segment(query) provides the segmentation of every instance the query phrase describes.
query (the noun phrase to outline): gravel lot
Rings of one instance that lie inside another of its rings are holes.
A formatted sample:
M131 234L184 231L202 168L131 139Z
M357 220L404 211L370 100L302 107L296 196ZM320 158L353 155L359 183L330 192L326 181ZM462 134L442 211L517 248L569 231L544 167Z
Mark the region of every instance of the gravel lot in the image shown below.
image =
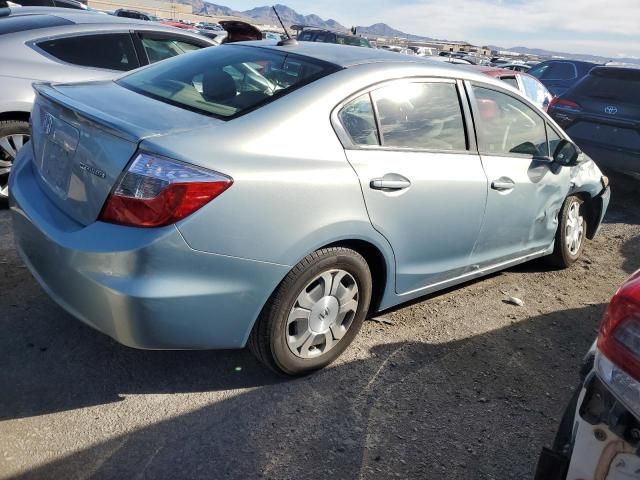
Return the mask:
M551 441L563 409L577 383L579 362L593 340L604 306L617 287L640 263L640 213L637 183L617 177L613 179L613 202L600 236L586 247L583 259L568 271L553 271L541 260L456 288L381 316L387 322L367 321L354 345L332 367L304 379L287 380L268 373L246 351L202 352L138 351L122 346L74 320L51 301L23 267L13 248L8 211L0 213L0 478L67 479L108 478L126 479L161 478L385 479L389 478L496 479L531 478L540 448ZM502 301L511 295L523 299L524 306L513 306Z

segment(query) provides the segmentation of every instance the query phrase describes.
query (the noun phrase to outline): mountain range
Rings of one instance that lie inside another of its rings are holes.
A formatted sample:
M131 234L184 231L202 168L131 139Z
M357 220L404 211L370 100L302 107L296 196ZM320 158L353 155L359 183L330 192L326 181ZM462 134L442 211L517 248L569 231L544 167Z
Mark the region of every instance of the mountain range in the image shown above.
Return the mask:
M278 20L271 6L264 6L242 11L235 10L229 7L207 2L203 0L175 0L179 3L191 5L194 13L221 16L234 16L243 18L255 23L271 25L279 25ZM341 31L349 31L351 27L346 27L333 18L325 20L316 14L304 15L285 5L279 4L274 5L284 24L288 27L297 24L309 25ZM503 51L509 51L546 57L559 57L603 63L611 60L611 58L593 55L576 54L524 47L516 47L506 48L498 46L489 46L492 50ZM384 23L377 23L369 26L357 26L356 30L358 34L377 36L406 38L410 40L420 40L429 41L435 39L425 36L405 33ZM618 62L640 63L640 59L634 58L615 58Z

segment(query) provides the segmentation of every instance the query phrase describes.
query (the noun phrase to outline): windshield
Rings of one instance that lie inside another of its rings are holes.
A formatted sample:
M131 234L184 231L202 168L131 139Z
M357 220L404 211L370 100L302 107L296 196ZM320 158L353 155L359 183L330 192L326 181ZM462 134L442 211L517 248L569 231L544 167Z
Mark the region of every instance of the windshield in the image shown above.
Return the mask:
M219 118L226 119L238 116L276 99L293 90L338 70L339 66L298 55L256 47L233 45L224 45L218 47L208 48L162 62L120 79L118 84L136 92L176 106Z

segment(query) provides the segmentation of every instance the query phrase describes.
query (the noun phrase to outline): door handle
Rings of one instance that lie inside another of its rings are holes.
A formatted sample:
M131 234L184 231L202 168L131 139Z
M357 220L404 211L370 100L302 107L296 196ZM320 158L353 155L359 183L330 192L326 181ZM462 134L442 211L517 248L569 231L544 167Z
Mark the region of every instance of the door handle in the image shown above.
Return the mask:
M501 179L494 180L491 184L491 188L495 190L500 191L512 190L515 186L515 182L511 179L504 177L499 178Z
M370 181L370 188L376 190L399 190L407 188L412 184L408 179L404 178L384 178L375 178Z

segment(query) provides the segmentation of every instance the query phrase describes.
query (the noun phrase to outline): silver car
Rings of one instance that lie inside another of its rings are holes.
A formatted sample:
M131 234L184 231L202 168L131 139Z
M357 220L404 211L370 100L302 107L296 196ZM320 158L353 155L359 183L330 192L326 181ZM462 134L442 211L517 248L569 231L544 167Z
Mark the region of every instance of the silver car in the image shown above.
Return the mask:
M113 81L66 85L39 84L32 117L33 140L18 156L9 182L16 245L27 266L55 301L77 318L127 345L147 349L201 349L250 347L260 360L277 371L298 375L327 365L352 342L366 316L441 289L546 255L558 266L567 267L580 256L587 238L595 236L609 201L608 181L589 158L584 157L550 118L501 81L449 65L379 50L309 42L271 46L253 42L206 49L159 63Z
M34 99L32 81L48 81L63 82L110 79L125 71L196 49L213 45L212 41L204 37L163 25L90 12L57 8L31 8L4 9L0 17L0 111L0 200L7 197L7 187L9 172L17 151L29 138L30 132L28 123Z

